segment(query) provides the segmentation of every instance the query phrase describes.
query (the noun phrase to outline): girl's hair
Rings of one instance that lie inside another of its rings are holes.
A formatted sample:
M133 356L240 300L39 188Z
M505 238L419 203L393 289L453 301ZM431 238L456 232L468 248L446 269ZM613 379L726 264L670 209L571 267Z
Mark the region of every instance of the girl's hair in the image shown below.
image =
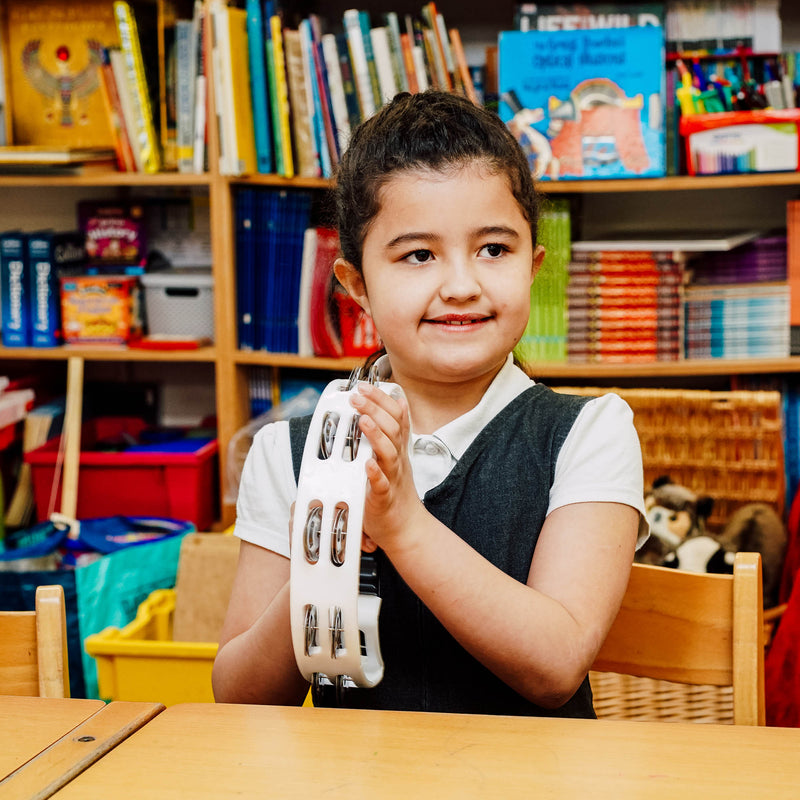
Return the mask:
M438 91L427 91L413 94L401 93L355 130L337 169L334 194L337 223L343 257L360 271L362 267L362 248L369 226L380 209L379 192L393 173L420 168L439 171L458 168L475 161L482 162L493 174L506 174L513 194L530 225L533 243L536 242L540 200L525 155L509 130L495 113L454 94Z

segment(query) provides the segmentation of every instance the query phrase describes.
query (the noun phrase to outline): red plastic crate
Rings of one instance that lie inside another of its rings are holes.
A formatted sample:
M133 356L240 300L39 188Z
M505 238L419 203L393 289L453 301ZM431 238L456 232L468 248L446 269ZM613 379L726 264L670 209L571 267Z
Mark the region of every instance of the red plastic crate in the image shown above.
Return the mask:
M146 425L141 419L105 417L89 421L83 424L78 485L77 515L79 519L120 515L157 516L192 521L199 531L209 530L215 519L217 491L216 476L218 445L216 440L199 445L197 450L187 453L153 452L92 452L88 450L95 442L115 438L124 433L136 437ZM39 522L47 518L59 444L57 437L25 455L25 461L31 465L34 496ZM54 510L60 509L60 484Z

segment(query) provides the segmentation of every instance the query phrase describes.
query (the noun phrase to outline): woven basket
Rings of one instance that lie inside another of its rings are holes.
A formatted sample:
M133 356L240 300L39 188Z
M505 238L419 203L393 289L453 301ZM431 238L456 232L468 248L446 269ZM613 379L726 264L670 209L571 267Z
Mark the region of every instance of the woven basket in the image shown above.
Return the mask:
M619 674L591 671L590 678L595 712L599 719L684 722L733 724L733 688L707 685L690 685Z
M559 387L558 391L587 396L597 396L609 392L616 392L631 406L642 447L645 485L649 486L659 476L666 475L700 495L708 495L714 499L713 513L708 522L709 531L719 531L737 508L749 502L767 502L782 518L785 499L781 394L774 391L738 391L726 392L699 390L639 389L609 389L578 387Z

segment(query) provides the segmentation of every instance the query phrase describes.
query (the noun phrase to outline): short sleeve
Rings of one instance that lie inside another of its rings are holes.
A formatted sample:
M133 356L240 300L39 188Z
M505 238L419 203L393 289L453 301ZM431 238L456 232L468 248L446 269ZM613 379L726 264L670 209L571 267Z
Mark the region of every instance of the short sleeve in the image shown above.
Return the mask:
M289 526L291 506L296 497L297 488L292 465L288 421L278 421L264 426L255 435L243 467L237 502L237 516L234 532L241 539L288 557L290 534Z
M633 414L627 403L614 393L608 393L585 404L572 427L558 455L554 480L550 493L548 513L558 507L577 502L615 502L631 506L640 512L640 525L637 547L647 538L648 530L644 506L644 487L642 455L638 435L633 424Z

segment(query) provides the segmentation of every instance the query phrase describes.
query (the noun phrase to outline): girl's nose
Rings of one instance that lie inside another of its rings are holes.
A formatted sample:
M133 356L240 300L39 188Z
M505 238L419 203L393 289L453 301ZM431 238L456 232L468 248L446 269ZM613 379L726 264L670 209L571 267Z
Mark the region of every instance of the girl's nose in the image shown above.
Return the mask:
M475 267L465 260L456 260L448 262L444 267L442 279L439 292L441 297L446 300L462 302L473 299L481 294L481 287Z

